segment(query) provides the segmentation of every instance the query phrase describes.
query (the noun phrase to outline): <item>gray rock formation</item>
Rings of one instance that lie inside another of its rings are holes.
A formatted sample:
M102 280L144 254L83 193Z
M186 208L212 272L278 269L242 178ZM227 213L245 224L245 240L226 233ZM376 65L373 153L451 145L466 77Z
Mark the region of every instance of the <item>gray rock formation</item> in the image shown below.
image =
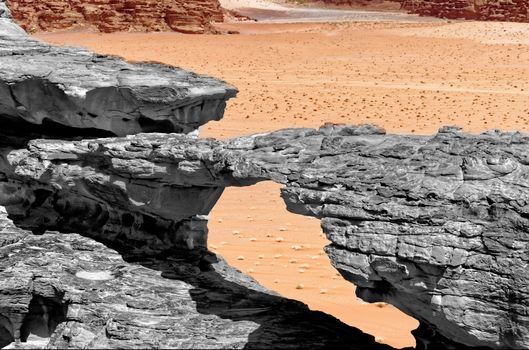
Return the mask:
M21 349L40 348L65 349L88 348L230 348L334 348L391 350L389 347L375 343L373 337L354 329L323 313L310 311L304 304L277 296L266 290L249 277L230 267L221 258L209 253L188 252L160 257L147 257L140 255L122 254L90 239L75 234L61 235L51 232L38 236L14 227L4 215L0 215L0 347Z
M0 214L0 346L65 348L90 347L295 347L383 348L371 338L323 314L311 312L304 305L272 295L207 251L207 215L226 186L246 186L269 179L286 185L281 193L290 211L320 218L325 232L332 243L326 249L336 268L357 286L357 295L367 301L387 301L421 321L421 326L415 333L420 348L437 349L482 346L493 348L529 348L529 275L526 271L529 247L529 135L494 132L470 136L448 127L434 137L391 135L374 126L326 126L319 129L291 129L222 142L172 134L152 134L94 139L100 136L121 136L154 131L187 133L222 115L226 100L234 96L237 90L217 80L158 64L130 64L77 49L51 47L29 38L11 19L4 0L0 0L0 202L16 226ZM64 141L38 139L56 137Z
M206 239L205 217L225 186L239 186L270 179L286 185L282 195L290 211L320 218L325 232L332 243L327 250L336 268L357 286L357 295L368 301L387 301L421 321L423 333L438 333L440 339L470 346L485 346L493 348L529 348L527 252L529 248L527 206L529 202L528 163L529 135L493 132L480 135L466 135L453 128L446 128L433 137L386 135L381 129L369 126L351 127L326 126L320 129L291 129L222 142L210 140L195 140L185 136L154 134L118 139L104 139L73 142L31 141L26 150L12 151L3 157L4 180L0 204L5 205L17 226L39 232L47 229L78 232L121 247L133 241L127 251L204 248ZM168 230L146 230L150 222L167 222ZM199 229L181 229L180 225L188 225ZM165 200L160 193L171 193Z
M0 0L0 9L0 119L2 123L2 134L20 137L24 135L29 139L46 135L62 138L70 138L74 136L121 136L151 131L189 133L209 121L222 119L226 101L237 94L236 89L219 80L180 69L156 63L144 63L130 64L118 58L93 54L83 49L51 46L32 39L11 20L5 2Z

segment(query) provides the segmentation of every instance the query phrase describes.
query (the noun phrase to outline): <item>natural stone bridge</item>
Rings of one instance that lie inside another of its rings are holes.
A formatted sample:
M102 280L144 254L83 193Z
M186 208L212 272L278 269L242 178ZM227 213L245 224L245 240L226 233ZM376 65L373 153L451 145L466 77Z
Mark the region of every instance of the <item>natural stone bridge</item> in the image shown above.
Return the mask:
M227 186L248 186L260 181L275 181L285 185L281 195L291 212L318 217L331 243L326 249L335 267L357 287L357 295L367 301L387 301L422 322L415 334L420 348L529 348L528 294L529 160L529 136L518 133L489 132L481 135L466 135L456 128L444 128L435 136L386 135L380 127L326 125L319 129L291 129L222 141L195 138L184 134L143 133L142 117L161 122L148 124L157 132L190 132L208 120L221 118L225 100L235 95L234 89L217 80L159 65L131 65L114 58L95 56L82 50L53 48L27 38L5 14L0 26L0 68L3 84L0 90L0 203L6 210L0 221L0 347L19 340L15 347L33 346L31 334L39 336L39 346L64 348L99 347L324 347L386 349L369 336L324 314L310 311L303 304L276 296L207 251L207 216ZM30 60L59 65L60 70L31 69ZM90 97L91 90L108 92ZM94 138L111 134L122 137Z

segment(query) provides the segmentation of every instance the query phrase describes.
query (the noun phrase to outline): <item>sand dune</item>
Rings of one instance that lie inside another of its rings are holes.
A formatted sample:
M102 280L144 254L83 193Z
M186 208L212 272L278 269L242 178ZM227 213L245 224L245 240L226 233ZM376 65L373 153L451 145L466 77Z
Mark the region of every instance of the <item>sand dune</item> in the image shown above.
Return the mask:
M239 97L230 103L224 120L205 125L202 136L222 138L290 127L317 127L325 122L346 123L376 123L386 128L388 132L432 134L442 125L458 124L471 133L493 128L529 130L529 64L529 46L521 34L525 31L518 24L466 23L409 23L361 23L305 24L225 24L225 28L234 28L243 34L226 36L194 36L165 33L142 34L120 33L106 35L83 33L43 34L38 37L51 42L86 46L98 52L120 55L132 60L156 60L221 77L240 88ZM399 347L413 345L414 341L409 333L418 323L389 306L362 304L355 299L353 287L336 274L322 250L326 242L316 220L287 213L276 185L264 183L250 188L228 189L210 216L210 248L226 257L231 264L252 275L262 283L286 296L304 301L314 308L329 312L348 323L376 336L378 340Z

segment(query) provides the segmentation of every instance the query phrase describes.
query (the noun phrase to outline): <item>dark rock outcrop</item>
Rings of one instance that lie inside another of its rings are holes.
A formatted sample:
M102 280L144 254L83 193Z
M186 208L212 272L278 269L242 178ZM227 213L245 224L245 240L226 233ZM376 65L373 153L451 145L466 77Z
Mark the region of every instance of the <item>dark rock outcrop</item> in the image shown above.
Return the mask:
M0 347L17 348L54 348L63 349L86 348L273 348L333 348L390 350L389 347L375 343L373 337L347 326L330 316L309 310L306 305L280 297L258 285L253 279L228 266L221 258L206 252L191 252L153 257L118 252L92 240L75 234L61 235L51 232L38 236L14 227L4 215L0 214L0 333Z
M236 89L219 80L180 69L156 63L127 63L119 58L97 55L82 49L51 46L29 38L23 31L10 20L5 4L2 0L0 4L0 10L3 14L0 32L0 117L2 124L0 135L30 139L45 136L64 138L75 136L120 136L142 132L174 132L189 133L209 121L222 119L227 100L237 94Z
M420 320L430 331L454 342L470 346L529 348L528 296L529 276L525 271L529 238L526 232L529 222L526 211L529 195L527 185L529 136L517 133L488 133L480 135L466 135L453 128L446 128L434 137L385 135L382 129L370 126L348 127L326 126L321 129L291 129L222 142L210 140L196 140L185 136L154 134L118 139L105 139L75 142L31 141L26 150L12 151L3 159L4 179L0 204L4 205L17 225L32 230L71 230L123 246L130 242L136 250L159 251L205 247L206 233L205 217L225 186L239 186L270 179L287 185L282 194L290 211L320 218L325 232L332 243L326 250L336 268L357 286L357 295L367 301L387 301ZM169 222L167 230L142 231L149 216L156 222ZM180 229L179 223L196 225L196 219L204 224L198 230ZM158 189L172 194L164 203ZM116 222L124 213L129 213L128 222ZM202 193L188 196L179 193L190 190Z
M8 0L14 16L24 29L31 32L41 30L47 31L54 30L61 30L79 27L89 27L102 32L131 31L174 31L186 33L216 33L211 23L224 21L223 10L217 0L131 0L123 1L101 0L53 0L45 1L23 0Z

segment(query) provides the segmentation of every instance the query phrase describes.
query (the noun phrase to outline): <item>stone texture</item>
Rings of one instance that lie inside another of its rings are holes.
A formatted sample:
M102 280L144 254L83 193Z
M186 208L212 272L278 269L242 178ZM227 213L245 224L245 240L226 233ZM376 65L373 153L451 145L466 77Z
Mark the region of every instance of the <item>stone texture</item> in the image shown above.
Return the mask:
M209 121L222 118L227 100L237 94L236 89L219 80L180 69L156 63L143 63L131 64L115 57L97 55L82 49L51 46L31 39L9 19L3 0L0 4L3 14L0 30L0 118L3 126L0 134L29 139L48 135L60 138L83 136L125 135L152 131L189 133Z
M215 33L216 31L212 26L212 22L224 22L223 10L217 0L194 0L190 1L178 0L129 0L123 1L101 0L51 0L47 1L29 0L8 0L14 16L24 29L31 32L42 30L46 31L57 30L79 27L90 27L102 32L131 31L174 31L186 33Z
M471 346L486 346L494 348L529 348L529 275L526 270L529 245L527 207L529 196L527 188L529 135L493 132L475 136L462 134L455 128L445 128L435 137L383 135L379 128L327 126L320 130L290 130L238 141L261 174L287 184L282 194L290 211L321 218L323 230L332 243L326 250L336 268L357 286L357 295L367 301L386 301L403 310L451 341Z
M471 19L491 21L500 21L529 22L529 3L525 0L429 0L402 0L402 7L408 10L412 13L416 13L422 15L453 19Z
M228 266L221 258L207 252L197 252L159 257L123 254L94 241L76 234L62 235L51 232L38 236L14 227L4 215L0 215L0 347L20 349L29 348L69 349L82 348L230 348L297 348L391 349L374 342L373 337L347 326L330 316L310 310L302 303L280 297L258 285L253 279Z
M491 21L529 22L529 4L527 0L388 0L391 1L400 2L402 8L414 14L418 14L424 16L430 16L451 19L463 19ZM383 1L380 0L313 0L315 1L335 5L375 5Z
M291 212L319 217L325 232L332 243L326 250L337 269L357 286L357 295L367 301L387 301L421 321L423 326L418 334L419 341L425 335L434 333L446 349L450 343L497 348L529 348L527 252L529 248L527 205L529 201L528 164L529 136L518 133L491 132L480 135L464 135L456 128L444 128L434 137L386 135L382 129L371 126L326 126L318 129L290 129L221 142L212 140L197 140L181 135L150 134L118 139L103 139L73 142L31 141L26 149L5 153L1 167L4 171L0 200L18 226L40 232L47 229L77 232L120 247L125 251L165 252L164 248L187 250L204 247L207 233L204 216L215 203L223 187L247 185L263 180L273 180L287 185L281 194ZM146 217L154 217L156 222L169 222L170 229L149 231ZM182 188L199 190L209 195L178 195ZM173 193L166 202L160 200L160 188ZM201 229L177 229L181 222Z
M6 181L0 184L0 205L5 205L18 225L38 233L50 229L65 232L80 232L103 241L141 251L157 252L178 247L186 249L206 248L207 222L205 218L220 196L225 185L238 183L223 164L223 155L214 151L221 148L221 143L213 140L198 140L178 134L141 134L124 138L105 139L71 142L44 140L31 141L25 150L4 150L0 160L0 168Z

